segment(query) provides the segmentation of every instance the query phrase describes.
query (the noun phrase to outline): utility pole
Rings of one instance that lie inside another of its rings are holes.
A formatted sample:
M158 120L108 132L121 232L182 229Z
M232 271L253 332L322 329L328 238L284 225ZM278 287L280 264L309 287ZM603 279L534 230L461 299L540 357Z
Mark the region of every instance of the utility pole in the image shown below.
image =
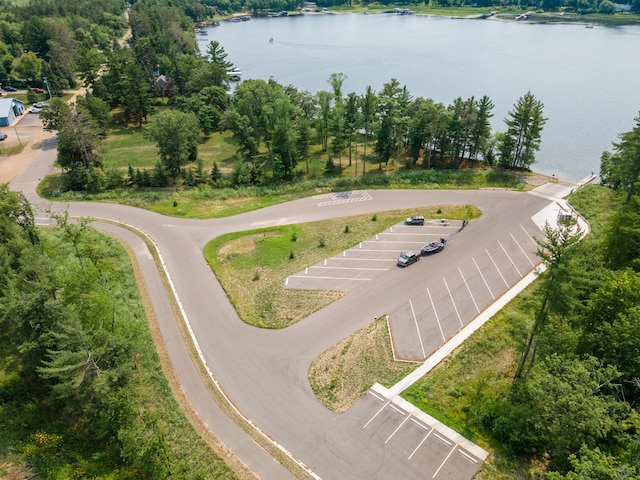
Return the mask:
M51 100L52 97L49 86L46 75L45 77L44 75L43 80L43 81L46 87L49 98Z

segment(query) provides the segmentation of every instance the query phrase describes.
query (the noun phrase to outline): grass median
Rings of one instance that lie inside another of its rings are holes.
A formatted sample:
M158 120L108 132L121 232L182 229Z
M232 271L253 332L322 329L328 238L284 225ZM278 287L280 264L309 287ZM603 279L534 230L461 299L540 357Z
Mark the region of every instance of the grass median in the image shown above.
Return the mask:
M426 218L461 220L480 217L480 210L470 205L450 205L391 211L295 225L283 226L233 233L213 239L205 246L204 253L207 260L242 320L252 325L265 328L282 328L292 325L343 296L344 292L320 290L306 290L284 289L284 282L286 277L351 247L412 215L422 215Z

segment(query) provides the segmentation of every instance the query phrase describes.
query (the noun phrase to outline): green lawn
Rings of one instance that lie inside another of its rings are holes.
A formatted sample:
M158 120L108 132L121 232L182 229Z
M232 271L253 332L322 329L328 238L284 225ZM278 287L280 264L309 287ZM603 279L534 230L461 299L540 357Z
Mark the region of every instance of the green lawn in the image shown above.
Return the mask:
M159 160L158 150L154 142L147 139L143 136L143 129L121 126L114 126L108 129L108 134L102 143L103 162L106 168L114 167L125 169L130 165L134 168L147 169L152 169ZM237 146L227 131L226 133L215 133L206 138L202 136L202 142L198 147L199 158L203 160L206 169L210 170L214 161L223 164L231 161L235 158Z

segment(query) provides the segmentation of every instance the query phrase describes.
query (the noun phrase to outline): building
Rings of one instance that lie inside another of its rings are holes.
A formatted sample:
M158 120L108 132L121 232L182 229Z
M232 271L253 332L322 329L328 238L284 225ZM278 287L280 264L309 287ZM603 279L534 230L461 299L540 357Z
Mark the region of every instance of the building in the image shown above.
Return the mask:
M0 126L9 126L15 121L18 116L22 115L25 111L25 107L23 102L15 98L8 97L10 98L0 98Z

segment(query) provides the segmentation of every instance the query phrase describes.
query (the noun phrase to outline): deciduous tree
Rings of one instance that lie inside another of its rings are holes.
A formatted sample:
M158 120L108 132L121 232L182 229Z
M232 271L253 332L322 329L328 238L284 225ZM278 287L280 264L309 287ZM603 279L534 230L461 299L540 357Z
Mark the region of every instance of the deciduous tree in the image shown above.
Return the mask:
M144 128L144 136L157 143L159 156L163 165L172 176L175 181L180 174L183 165L196 160L197 156L197 145L199 137L199 127L197 118L193 114L170 110L166 110L157 114Z

